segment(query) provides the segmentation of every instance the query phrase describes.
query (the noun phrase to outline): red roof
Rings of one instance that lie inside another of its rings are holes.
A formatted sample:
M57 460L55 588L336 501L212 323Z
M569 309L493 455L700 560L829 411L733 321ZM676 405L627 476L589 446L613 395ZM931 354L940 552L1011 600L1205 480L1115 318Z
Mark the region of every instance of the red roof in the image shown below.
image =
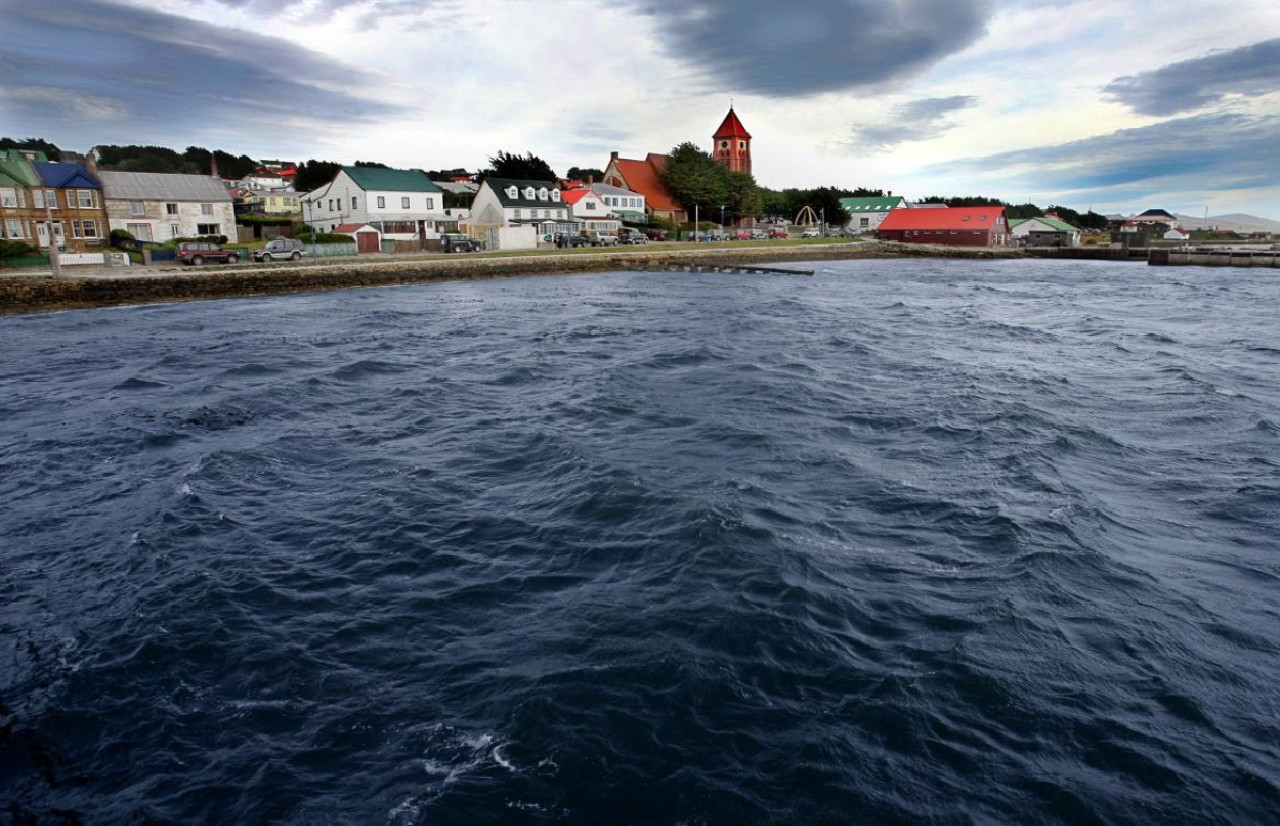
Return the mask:
M996 227L1005 216L1005 207L952 207L929 209L901 208L893 209L880 225L878 229L882 231L905 230L972 230Z
M745 129L731 107L723 122L713 135L713 139L728 138L740 138L751 139L750 135Z
M334 228L333 232L339 234L351 234L364 229L375 231L377 229L365 223L349 223L339 225Z
M680 211L684 208L674 200L660 179L659 174L666 161L666 155L651 153L643 161L618 158L613 159L612 163L624 179L628 188L644 196L648 207L666 211Z
M563 202L572 206L578 203L585 195L589 194L593 191L589 189L568 189L561 192L561 198Z

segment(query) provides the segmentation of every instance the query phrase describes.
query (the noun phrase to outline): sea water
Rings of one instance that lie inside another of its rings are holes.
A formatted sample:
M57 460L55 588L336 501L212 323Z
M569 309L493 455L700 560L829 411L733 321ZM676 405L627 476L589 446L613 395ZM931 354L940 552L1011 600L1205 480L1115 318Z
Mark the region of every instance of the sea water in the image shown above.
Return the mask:
M1280 281L1273 273L1084 262L897 260L818 263L812 276L624 272L411 286L0 318L0 807L15 823L562 824L1273 823L1280 808Z

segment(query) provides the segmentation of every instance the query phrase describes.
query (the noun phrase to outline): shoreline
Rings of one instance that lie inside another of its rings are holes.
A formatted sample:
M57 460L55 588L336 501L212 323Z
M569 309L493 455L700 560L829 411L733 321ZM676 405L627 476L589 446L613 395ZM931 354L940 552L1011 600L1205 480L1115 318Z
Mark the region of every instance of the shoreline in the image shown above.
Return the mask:
M344 259L330 263L220 265L150 268L142 273L133 268L69 270L57 277L48 272L0 274L0 316L82 309L328 291L342 289L542 275L667 268L684 264L723 266L827 260L933 257L973 259L1012 259L1029 257L1020 250L913 245L879 242L827 243L777 247L714 247L666 244L650 248L605 249L586 253L472 254L416 258Z

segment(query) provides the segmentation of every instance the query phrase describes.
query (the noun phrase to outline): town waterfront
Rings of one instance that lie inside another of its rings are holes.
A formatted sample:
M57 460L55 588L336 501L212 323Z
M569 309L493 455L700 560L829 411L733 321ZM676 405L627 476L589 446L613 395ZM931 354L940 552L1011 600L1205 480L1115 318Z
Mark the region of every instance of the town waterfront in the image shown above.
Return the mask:
M1280 807L1276 688L1280 675L1280 335L1273 321L1280 285L1267 271L1034 260L868 259L812 262L813 277L634 271L428 284L0 317L0 491L0 630L0 809L19 821L119 822L585 824L1267 822Z

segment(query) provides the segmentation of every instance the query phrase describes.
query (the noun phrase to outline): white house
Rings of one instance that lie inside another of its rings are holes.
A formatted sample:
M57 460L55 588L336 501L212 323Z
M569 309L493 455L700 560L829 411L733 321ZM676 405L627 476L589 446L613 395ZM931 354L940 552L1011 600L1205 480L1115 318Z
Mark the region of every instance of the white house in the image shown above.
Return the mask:
M1014 239L1027 246L1046 247L1064 247L1079 246L1082 232L1074 226L1060 219L1048 215L1026 219L1013 219L1009 221L1010 230Z
M469 221L473 234L488 228L527 224L535 225L539 236L546 242L557 233L572 233L578 228L554 181L500 179L489 177L484 180L472 202Z
M110 230L125 230L138 240L162 242L175 238L186 238L202 236L225 236L232 241L238 240L232 197L221 179L203 175L110 171L96 172L102 186Z
M373 167L342 167L333 181L303 196L303 219L319 232L332 232L339 225L356 223L373 225L384 239L405 241L438 238L443 230L437 225L446 220L442 191L422 170L401 170Z
M603 200L592 189L582 188L561 191L561 198L569 206L571 218L580 224L582 229L597 233L615 234L621 226L621 220L611 213Z
M645 198L641 193L631 190L605 183L592 183L589 188L598 196L614 215L625 221L629 221L633 223L648 223L646 211Z
M857 233L870 233L876 231L892 209L907 208L912 206L903 196L893 196L891 192L889 195L880 197L846 197L840 199L840 203L850 215L850 221L845 227Z

